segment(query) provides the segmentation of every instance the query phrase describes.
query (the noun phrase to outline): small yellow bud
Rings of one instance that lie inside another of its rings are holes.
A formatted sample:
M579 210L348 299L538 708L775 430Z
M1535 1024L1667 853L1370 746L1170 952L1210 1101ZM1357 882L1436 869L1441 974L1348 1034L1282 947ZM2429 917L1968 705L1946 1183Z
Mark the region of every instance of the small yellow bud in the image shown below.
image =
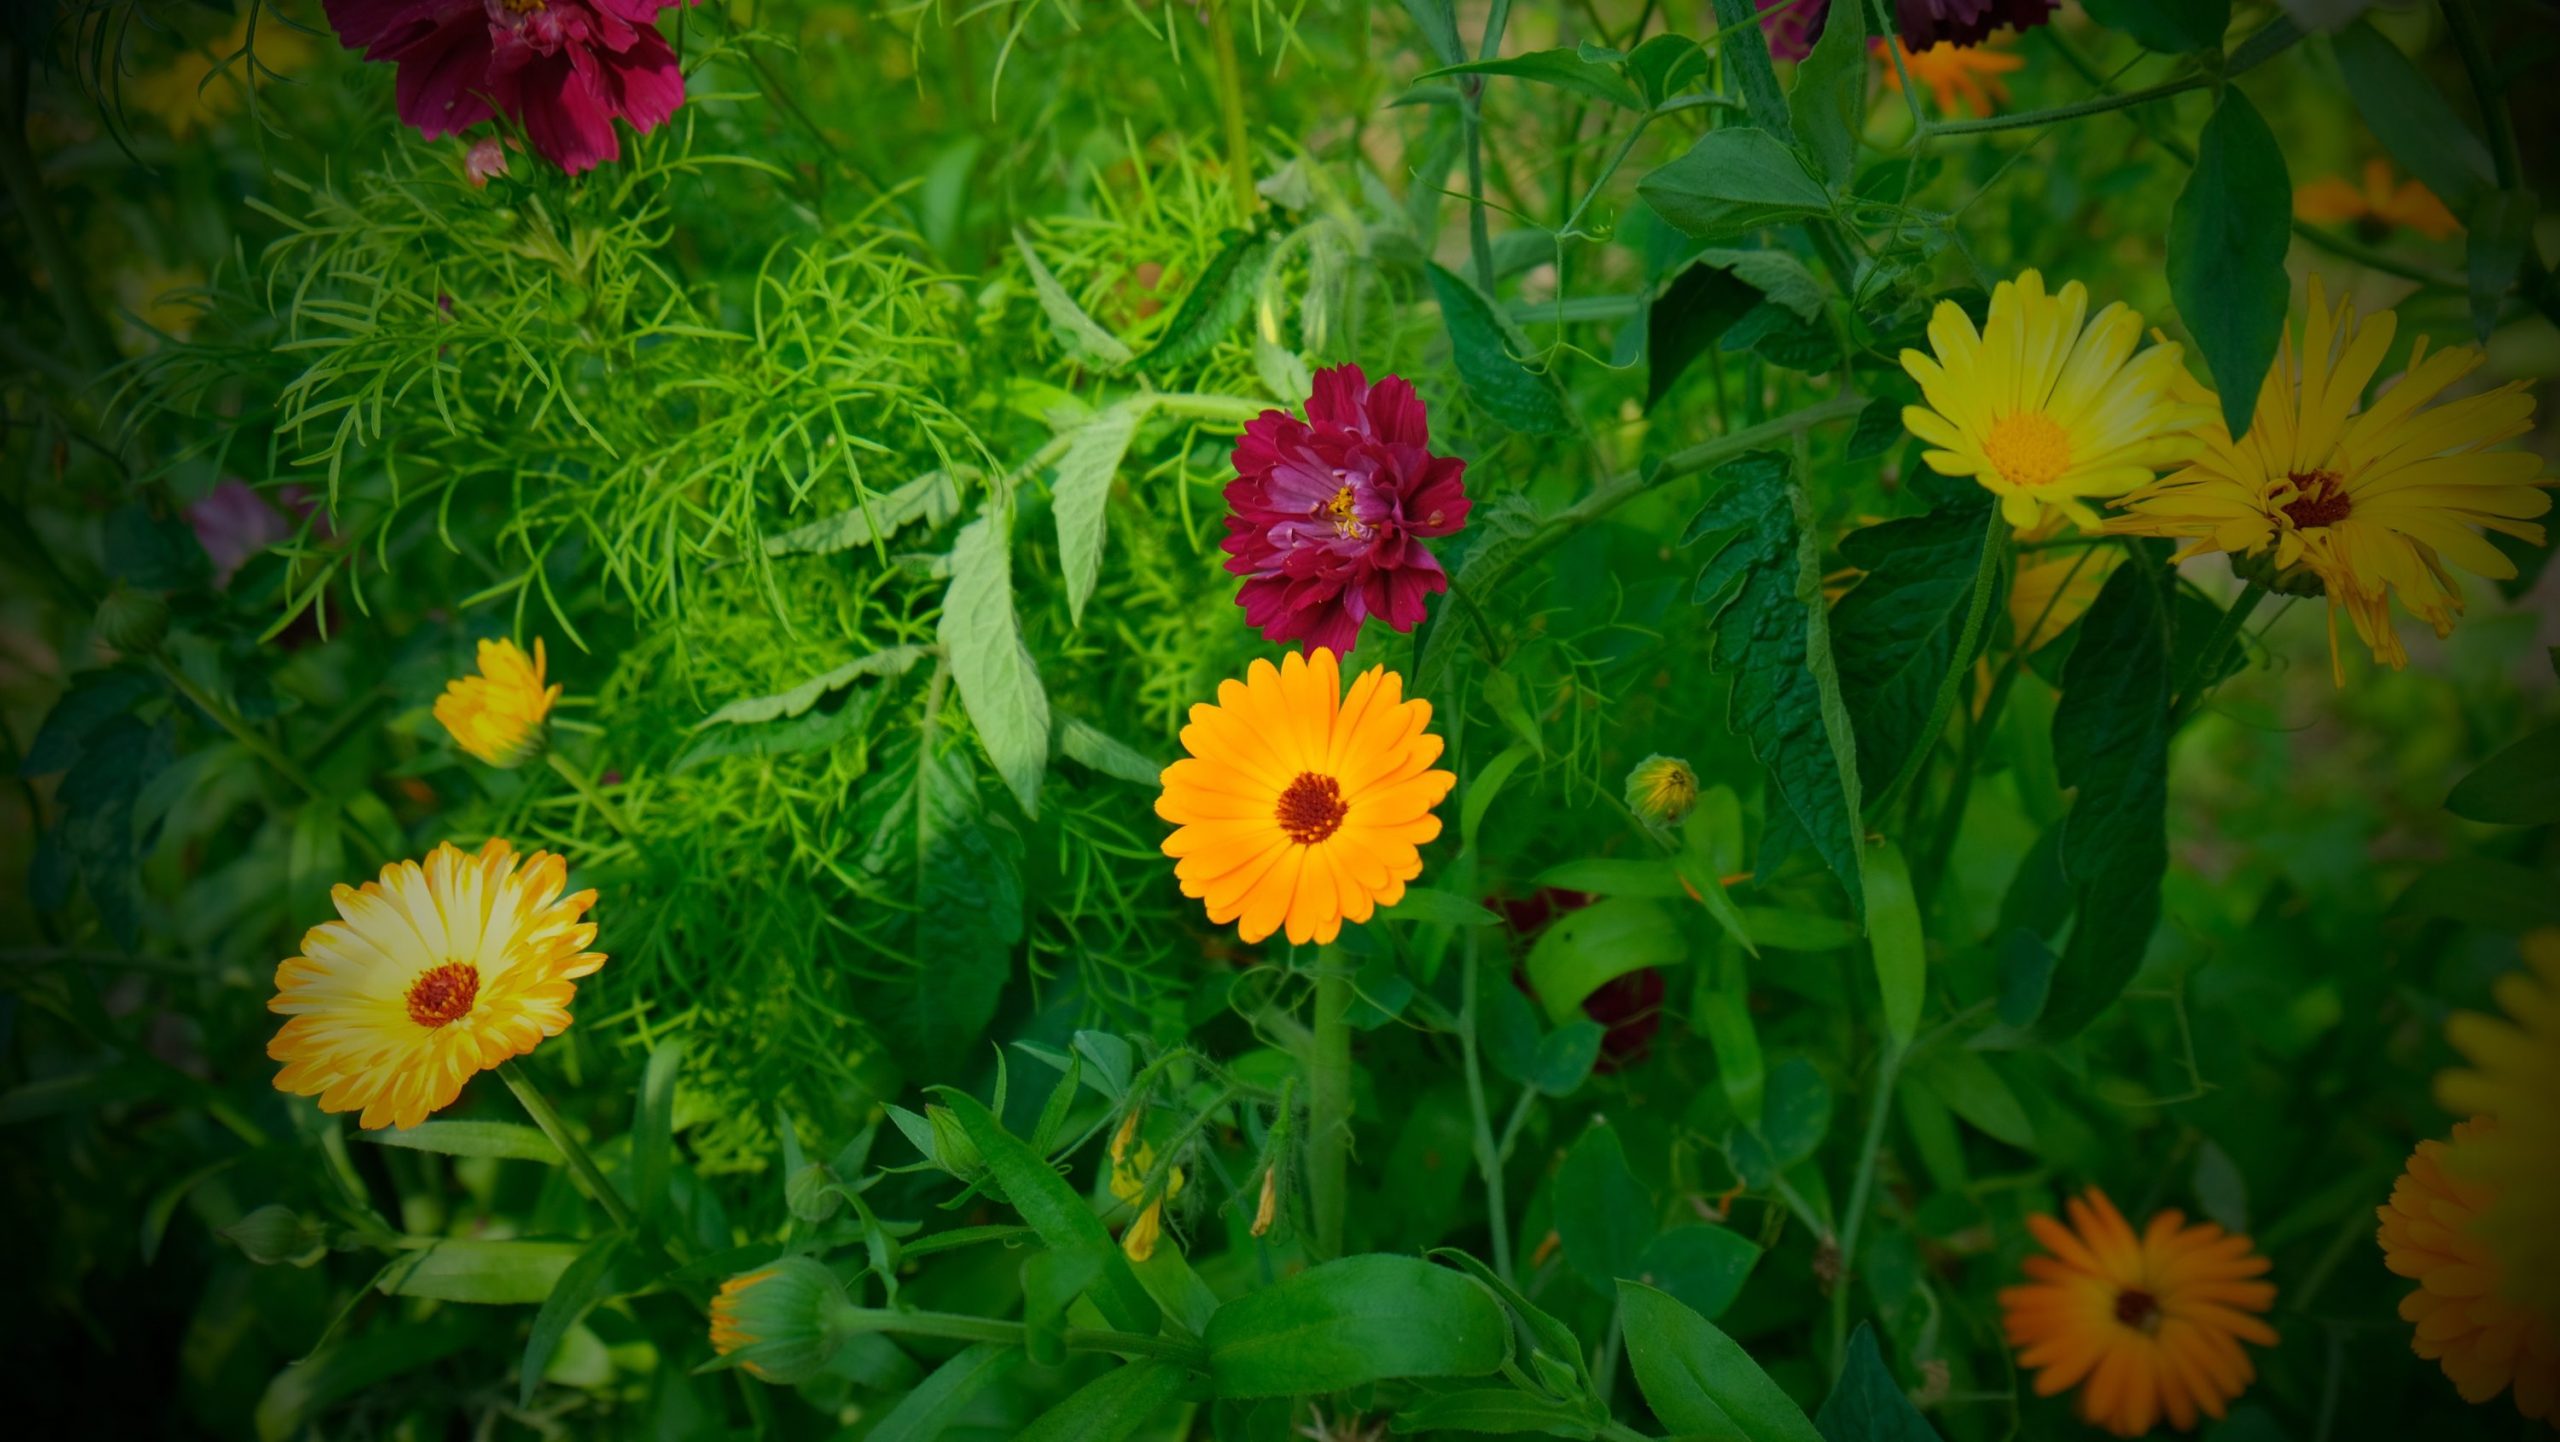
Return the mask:
M1627 776L1625 800L1630 809L1649 825L1662 828L1676 827L1684 820L1696 802L1699 786L1695 772L1684 759L1656 754L1639 763Z

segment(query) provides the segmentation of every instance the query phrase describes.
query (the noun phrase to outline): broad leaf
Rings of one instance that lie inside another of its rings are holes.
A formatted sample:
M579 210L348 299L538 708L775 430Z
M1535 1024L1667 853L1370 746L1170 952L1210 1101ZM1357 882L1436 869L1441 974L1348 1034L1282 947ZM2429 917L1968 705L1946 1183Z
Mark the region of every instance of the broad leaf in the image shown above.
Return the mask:
M2262 383L2275 359L2292 286L2283 266L2290 239L2292 189L2282 151L2263 119L2238 88L2227 88L2198 139L2195 169L2173 210L2167 244L2167 273L2173 298L2212 375L2231 434L2237 439L2248 429Z
M1058 465L1053 491L1053 510L1072 623L1078 625L1099 576L1107 535L1107 503L1111 487L1147 404L1132 399L1104 408L1072 433Z
M1595 1436L1595 1425L1574 1405L1508 1387L1462 1389L1427 1397L1400 1409L1391 1422L1394 1433L1533 1434L1582 1439Z
M1404 1255L1366 1254L1325 1263L1228 1302L1213 1316L1204 1334L1214 1395L1235 1398L1321 1395L1391 1378L1484 1376L1498 1370L1509 1354L1510 1327L1491 1292L1464 1274Z
M1638 193L1660 216L1682 231L1701 240L1735 236L1773 224L1829 214L1832 200L1793 152L1763 129L1727 128L1708 132L1684 154L1643 177Z
M1007 532L994 516L973 520L957 537L951 556L952 574L939 625L939 637L974 729L996 770L1028 814L1037 818L1039 790L1049 748L1050 713L1036 665L1022 641L1015 607Z
M903 1398L866 1435L866 1442L935 1442L979 1394L1011 1373L1024 1357L1020 1349L981 1342L971 1344L945 1362Z
M1696 1434L1739 1442L1823 1442L1812 1423L1745 1351L1711 1323L1662 1290L1624 1280L1618 1286L1628 1357L1648 1405L1674 1435Z
M902 1059L929 1070L954 1064L986 1029L1011 968L1011 951L1023 934L1023 896L1017 839L985 814L974 769L957 753L908 738L900 741L865 795L869 839L857 863L888 894L913 908L890 929L891 950L917 970L918 983L899 990L900 1002L881 1030Z
M1635 1279L1661 1289L1711 1321L1733 1303L1761 1254L1761 1248L1730 1227L1697 1223L1675 1227L1658 1235L1642 1250Z
M1655 902L1620 896L1566 914L1539 935L1524 968L1550 1021L1560 1023L1579 1016L1583 1000L1612 979L1638 969L1672 964L1685 957L1685 945L1673 914Z
M1189 1373L1168 1361L1141 1360L1122 1366L1085 1385L1019 1433L1018 1442L1122 1442L1136 1433L1158 1410L1175 1400L1188 1384Z
M2415 63L2367 21L2361 19L2339 31L2330 41L2350 100L2399 167L2415 178L2458 216L2469 214L2494 183L2494 165L2485 142Z
M1531 371L1517 357L1529 349L1481 292L1470 283L1435 263L1429 266L1429 277L1451 339L1454 362L1470 393L1492 418L1511 429L1533 435L1563 434L1574 428L1562 390L1553 374Z
M1042 1156L1007 1131L979 1100L955 1088L936 1088L1003 1189L1006 1197L1051 1250L1089 1259L1099 1280L1089 1295L1114 1328L1146 1335L1155 1334L1162 1318L1158 1308L1131 1271L1127 1261L1094 1211Z
M2537 731L2498 752L2457 784L2445 801L2446 808L2464 819L2496 825L2539 825L2560 819L2560 724Z
M2172 54L2220 49L2230 22L2231 0L2083 0L2090 16L2101 24L2125 32L2147 49Z
M1872 1327L1862 1322L1850 1339L1844 1364L1816 1421L1824 1442L1938 1442L1938 1434L1916 1409L1885 1364Z
M1605 1296L1616 1279L1642 1277L1642 1255L1658 1229L1653 1201L1628 1166L1616 1128L1601 1122L1588 1128L1567 1155L1555 1179L1554 1218L1564 1257L1573 1270Z
M1700 262L1682 271L1647 308L1648 377L1646 407L1657 404L1694 360L1713 349L1731 327L1764 300L1761 291L1728 270Z
M1821 34L1808 57L1798 65L1788 105L1797 141L1814 159L1831 187L1846 187L1854 177L1859 135L1863 127L1869 68L1864 0L1831 5Z
M1844 702L1855 726L1862 791L1872 797L1891 786L1914 752L1938 740L1925 730L1934 715L1943 684L1973 663L1960 649L1987 550L1994 545L1991 497L1968 483L1965 497L1924 516L1892 520L1851 532L1841 541L1841 555L1866 574L1831 611L1830 626ZM1983 640L1977 627L1975 654Z

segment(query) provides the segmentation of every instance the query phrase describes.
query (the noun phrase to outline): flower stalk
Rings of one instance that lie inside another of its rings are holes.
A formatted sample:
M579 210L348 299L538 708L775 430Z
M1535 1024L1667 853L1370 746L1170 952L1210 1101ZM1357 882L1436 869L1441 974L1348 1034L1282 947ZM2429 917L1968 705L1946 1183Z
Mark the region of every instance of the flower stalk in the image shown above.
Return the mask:
M542 1092L516 1061L509 1059L497 1068L502 1079L533 1121L561 1152L583 1187L607 1213L617 1228L637 1234L636 1216L581 1143L575 1138Z
M1307 1058L1309 1119L1307 1139L1309 1199L1319 1257L1342 1256L1346 1203L1347 1163L1351 1123L1351 1071L1348 1015L1355 990L1350 965L1337 946L1325 945L1318 951L1313 1027Z

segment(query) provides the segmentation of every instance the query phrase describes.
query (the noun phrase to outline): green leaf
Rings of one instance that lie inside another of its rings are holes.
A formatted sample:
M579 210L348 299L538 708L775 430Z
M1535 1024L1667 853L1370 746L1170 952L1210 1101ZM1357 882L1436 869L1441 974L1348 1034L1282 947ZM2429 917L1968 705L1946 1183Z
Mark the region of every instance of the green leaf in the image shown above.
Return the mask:
M563 1338L598 1303L610 1294L614 1269L628 1243L618 1231L594 1239L562 1273L535 1316L520 1366L519 1408L530 1409L541 1382Z
M1175 1400L1188 1384L1189 1374L1181 1367L1162 1361L1140 1360L1112 1370L1077 1390L1019 1434L1019 1442L1122 1442L1136 1433L1158 1410Z
M1490 1291L1517 1317L1533 1346L1529 1361L1535 1365L1542 1355L1564 1367L1574 1384L1571 1390L1580 1396L1591 1394L1591 1377L1583 1345L1569 1327L1537 1306L1484 1262L1461 1250L1445 1248L1432 1251L1431 1256L1462 1268Z
M2035 1132L2025 1109L1986 1057L1980 1052L1960 1047L1935 1048L1912 1072L1915 1078L1966 1123L2006 1144L2026 1151L2035 1148Z
M864 874L913 909L879 934L924 981L898 990L897 1004L882 1029L895 1053L915 1067L930 1070L956 1064L990 1022L1012 965L1012 948L1023 937L1023 897L1018 838L985 816L976 775L962 756L909 735L894 744L864 796L869 839L858 860Z
M2292 286L2283 266L2290 239L2292 187L2283 155L2272 132L2241 91L2228 87L2198 139L2196 165L2173 210L2167 242L2171 294L2212 375L2232 437L2246 435L2261 386L2275 360Z
M1152 1336L1158 1329L1162 1314L1133 1274L1099 1217L1049 1163L1005 1130L981 1102L966 1093L947 1087L937 1089L1004 1190L1006 1197L1052 1251L1089 1256L1098 1267L1099 1281L1090 1296L1114 1328Z
M1080 626L1082 613L1098 579L1107 536L1107 505L1110 489L1149 401L1134 398L1102 409L1071 434L1059 464L1053 490L1053 510L1072 623Z
M826 695L864 677L888 677L902 675L927 653L921 646L901 645L862 656L778 694L729 702L695 725L696 732L720 724L745 725L802 715Z
M1701 987L1696 994L1694 1024L1710 1043L1718 1073L1719 1085L1737 1116L1747 1128L1762 1125L1766 1078L1764 1055L1751 1014L1741 968L1733 966L1729 984L1714 988Z
M981 517L962 529L952 551L952 574L937 632L967 711L988 758L1028 815L1037 818L1040 785L1049 747L1050 716L1047 698L1032 657L1022 641L1014 601L1007 533L994 517Z
M1756 1127L1739 1128L1727 1137L1727 1156L1743 1179L1756 1187L1767 1187L1773 1178L1813 1155L1828 1130L1832 1109L1832 1092L1818 1069L1803 1057L1790 1057L1769 1071L1764 1085L1761 1121Z
M1439 1431L1506 1434L1531 1433L1586 1440L1596 1435L1594 1426L1575 1405L1507 1387L1464 1389L1428 1397L1400 1409L1390 1424L1395 1434Z
M1691 522L1682 544L1719 531L1735 532L1709 557L1692 597L1710 611L1715 639L1713 667L1734 677L1726 722L1731 733L1746 738L1768 775L1774 803L1782 802L1848 891L1853 909L1862 910L1860 796L1855 739L1835 668L1821 583L1820 545L1806 498L1794 480L1791 460L1757 451L1723 468L1724 486Z
M1883 1360L1873 1329L1863 1321L1850 1338L1842 1369L1818 1415L1817 1425L1825 1442L1938 1442L1938 1435L1897 1384Z
M1711 350L1737 322L1763 302L1762 293L1744 279L1719 266L1699 262L1681 271L1649 306L1647 314L1648 379L1646 405L1649 410L1660 402L1691 363Z
M2083 0L2090 16L2101 24L2125 32L2146 48L2169 55L2220 49L2230 22L2230 0Z
M1511 776L1519 766L1536 754L1526 743L1515 743L1486 764L1469 783L1460 808L1460 834L1462 851L1473 851L1483 818Z
M1621 897L1604 900L1561 917L1539 934L1524 967L1550 1022L1560 1023L1579 1016L1583 1000L1600 987L1626 972L1671 964L1686 957L1685 945L1673 914L1658 904L1638 898Z
M2078 903L2078 918L2055 974L2041 1028L2054 1039L2073 1035L2112 1003L2140 966L2161 909L2160 885L2168 863L2166 829L2169 668L2168 616L2156 550L2145 550L2116 567L2087 614L2065 669L2052 735L2059 777L2077 793L2061 827L2057 859Z
M2484 191L2464 223L2467 235L2467 271L2476 338L2485 344L2494 329L2504 297L2515 282L2531 244L2533 228L2538 216L2538 201L2530 191Z
M1064 1339L1068 1307L1101 1279L1102 1264L1098 1255L1088 1251L1039 1250L1023 1261L1021 1272L1025 1350L1034 1363L1052 1368L1064 1364L1067 1354Z
M1867 459L1884 454L1900 441L1904 433L1901 416L1903 401L1894 395L1882 395L1870 400L1857 417L1845 446L1844 457L1852 461ZM1839 625L1835 615L1835 633ZM1844 655L1844 685L1846 679Z
M1454 362L1469 392L1493 419L1515 431L1535 436L1569 433L1574 427L1562 390L1553 374L1531 371L1518 357L1531 349L1476 287L1434 262L1427 270L1451 340Z
M1492 1293L1467 1276L1419 1259L1387 1254L1364 1254L1325 1263L1229 1301L1213 1316L1205 1333L1213 1391L1220 1398L1315 1396L1391 1378L1490 1375L1509 1355L1510 1328Z
M1593 858L1563 862L1538 874L1532 884L1538 887L1568 889L1605 897L1621 896L1663 900L1684 897L1680 874L1669 859L1656 857L1640 859Z
M1708 72L1710 61L1703 48L1694 40L1681 34L1659 33L1640 43L1626 58L1628 73L1642 91L1647 107L1656 107Z
M1158 372L1178 368L1198 360L1235 331L1261 281L1273 251L1273 237L1269 231L1229 231L1225 244L1189 291L1155 345L1138 360L1141 367Z
M1674 1434L1697 1434L1740 1442L1822 1442L1821 1436L1794 1403L1739 1346L1706 1319L1665 1292L1631 1281L1621 1281L1618 1286L1628 1357L1649 1407Z
M1024 1358L1020 1349L984 1342L972 1343L938 1367L901 1400L865 1435L865 1442L935 1442L980 1393L1009 1375Z
M1128 346L1085 312L1043 262L1023 232L1014 231L1015 244L1029 274L1039 303L1061 344L1077 356L1108 372L1126 366L1135 356Z
M2430 79L2396 45L2361 18L2335 34L2330 41L2343 79L2345 92L2398 167L2421 182L2457 216L2471 214L2483 193L2494 188L2494 167L2488 147Z
M829 554L872 544L917 521L936 527L957 516L960 504L958 486L951 472L936 470L905 483L882 496L867 499L863 504L765 539L762 546L768 555Z
M1399 902L1379 913L1388 920L1466 927L1499 925L1501 918L1477 903L1452 893L1423 887L1409 887Z
M1654 1238L1643 1250L1635 1279L1659 1288L1710 1321L1722 1314L1735 1300L1761 1254L1761 1248L1730 1228L1705 1223L1676 1226Z
M527 1304L545 1301L582 1250L579 1243L448 1238L407 1256L387 1270L377 1287L385 1294L481 1304Z
M645 1062L638 1090L631 1134L630 1203L635 1207L644 1229L653 1226L666 1210L672 1161L675 1091L683 1056L683 1042L670 1037L653 1047Z
M1554 1219L1564 1258L1576 1273L1605 1295L1614 1280L1642 1276L1641 1257L1658 1229L1653 1201L1628 1166L1616 1129L1603 1122L1591 1125L1575 1143L1556 1174L1554 1185Z
M1061 750L1070 758L1112 777L1151 788L1160 786L1164 765L1078 718L1064 719L1059 728Z
M850 692L838 705L818 705L798 716L766 723L717 727L699 731L669 769L679 775L713 762L733 758L764 760L832 748L864 733L883 693L877 687Z
M1868 848L1865 859L1865 875L1868 888L1868 933L1887 1030L1897 1046L1907 1046L1915 1034L1926 995L1926 951L1916 894L1901 850L1890 839L1880 839Z
M1821 35L1805 60L1798 65L1788 107L1797 142L1816 160L1819 170L1834 188L1845 187L1854 179L1859 137L1863 127L1869 69L1865 8L1861 0L1831 6Z
M2497 753L2455 785L2445 802L2446 808L2464 819L2495 825L2528 826L2560 820L2560 724L2534 732Z
M1443 64L1454 65L1464 60L1463 49L1457 35L1453 0L1404 0L1404 7L1421 32L1431 51Z
M1785 144L1793 141L1789 111L1777 80L1755 0L1713 0L1717 23L1714 38L1731 82L1742 91L1752 124Z
M1417 82L1461 74L1485 74L1507 76L1562 89L1639 113L1650 108L1646 99L1626 79L1619 64L1588 58L1579 50L1558 48L1443 67L1416 76Z
M1562 1098L1578 1091L1596 1064L1609 1029L1586 1016L1570 1021L1539 1038L1519 1079L1546 1096Z
M364 1335L321 1350L279 1371L265 1388L254 1409L254 1427L261 1442L283 1442L301 1434L307 1424L330 1405L413 1371L431 1366L483 1336L480 1324L460 1313L449 1312L422 1322L389 1324L368 1330Z
M1771 303L1807 322L1821 322L1826 296L1821 284L1799 259L1783 250L1714 248L1700 251L1697 263L1726 270L1751 286Z
M2393 903L2389 914L2394 918L2443 918L2491 932L2518 934L2545 927L2560 926L2560 895L2551 887L2547 872L2497 858L2476 856L2430 868L2420 873Z
M1675 228L1701 240L1739 235L1774 224L1830 214L1831 198L1788 147L1763 129L1729 128L1707 132L1685 153L1646 175L1637 186L1640 197Z
M1830 625L1844 703L1855 727L1862 791L1876 797L1892 786L1916 751L1939 740L1927 730L1932 717L1945 726L1937 705L1945 682L1970 667L1985 634L1978 626L1970 652L1961 645L1986 561L1996 566L1996 539L2005 539L2005 529L1989 524L1995 508L1989 495L1969 483L1949 501L1926 516L1898 519L1852 531L1841 541L1841 556L1866 574L1831 611Z
M551 1140L536 1127L516 1123L444 1120L429 1120L411 1128L356 1131L355 1138L378 1145L457 1156L535 1161L551 1165L562 1165L566 1161Z

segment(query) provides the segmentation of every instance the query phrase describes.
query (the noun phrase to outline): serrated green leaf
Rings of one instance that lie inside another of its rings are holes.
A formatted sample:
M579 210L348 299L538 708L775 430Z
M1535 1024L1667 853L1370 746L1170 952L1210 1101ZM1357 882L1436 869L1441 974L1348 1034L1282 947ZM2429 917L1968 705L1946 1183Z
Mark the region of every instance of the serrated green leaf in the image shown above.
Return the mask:
M1112 372L1126 366L1135 358L1130 348L1086 313L1044 263L1025 234L1017 229L1013 237L1019 254L1032 281L1036 297L1060 342L1081 358Z
M1165 766L1076 717L1069 717L1060 726L1061 750L1072 759L1118 779L1149 787L1159 786Z
M768 555L827 554L870 545L915 522L935 527L953 518L959 511L959 485L949 472L934 470L865 503L764 539L763 546Z
M962 529L952 551L952 575L937 633L975 731L992 764L1028 815L1036 818L1041 780L1049 748L1050 717L1047 698L1033 659L1022 641L1015 607L1007 533L994 517L981 517Z
M1427 270L1451 340L1454 362L1470 393L1492 418L1514 430L1533 435L1564 434L1574 428L1564 396L1554 375L1529 370L1518 357L1529 349L1499 312L1474 286L1434 262Z
M1138 362L1150 370L1171 369L1191 363L1233 332L1244 315L1271 256L1273 242L1269 231L1234 232L1184 298L1160 339Z
M1713 0L1717 23L1714 38L1732 85L1741 89L1752 124L1784 145L1792 142L1791 118L1776 76L1758 8L1752 0Z
M2173 210L2168 237L2167 278L2180 315L2212 374L2232 437L2244 437L2252 419L2261 385L2276 357L2292 285L2283 266L2291 235L2292 188L2283 154L2272 132L2242 92L2228 87L2198 139L2195 167Z
M928 653L920 646L900 645L862 656L780 693L728 702L693 726L696 732L718 725L747 725L801 716L825 696L865 677L890 677L904 674Z
M1058 465L1053 491L1053 510L1072 623L1080 626L1083 610L1098 580L1107 536L1107 503L1111 487L1148 403L1133 399L1106 407L1072 433Z
M1643 200L1674 227L1700 240L1740 235L1769 225L1829 214L1831 199L1791 149L1762 129L1728 128L1708 132L1682 155L1644 176L1637 189Z

